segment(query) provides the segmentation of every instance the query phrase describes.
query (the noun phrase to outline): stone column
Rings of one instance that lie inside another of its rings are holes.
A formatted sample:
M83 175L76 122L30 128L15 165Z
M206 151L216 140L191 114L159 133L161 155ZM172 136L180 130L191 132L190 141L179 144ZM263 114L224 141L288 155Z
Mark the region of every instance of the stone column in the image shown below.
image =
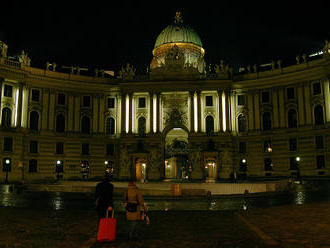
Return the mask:
M278 97L277 90L273 89L272 92L273 111L273 119L274 117L273 121L274 129L279 128L279 119L278 102Z
M50 93L49 110L49 117L48 115L49 123L49 129L52 131L54 131L55 117L55 91L54 89L50 89Z
M121 133L126 133L126 93L122 92L121 95Z
M74 115L74 97L71 92L71 94L68 94L68 114L67 127L67 131L72 132L74 127L73 119Z
M197 132L201 132L201 123L202 119L201 114L201 91L197 91L197 110L198 116L197 121L198 119L197 123L198 121L198 128Z
M326 78L323 83L324 87L324 91L325 107L325 114L326 114L325 118L326 122L330 122L330 99L329 84L329 80L330 79Z
M117 127L116 129L118 134L122 133L122 122L123 122L121 114L122 114L122 96L120 93L118 96L117 94L116 101L116 108L117 122L116 127ZM103 133L104 131L104 123L105 123L103 120ZM105 103L106 105L106 102ZM105 116L104 117L105 119Z
M149 92L149 96L150 112L149 117L150 119L149 118L150 124L150 133L153 133L153 92Z
M298 121L299 126L303 126L305 123L305 119L304 102L303 85L299 85L297 88L298 105Z
M27 124L28 116L28 105L29 93L29 89L27 85L26 84L23 88L22 108L22 115L21 126L25 128L28 128L28 122ZM44 106L45 110L47 113L48 115L48 93L49 93L48 89L46 89L47 95L47 99L46 106ZM45 124L46 129L48 126L48 122L47 124L48 119L46 114L46 116L42 118L47 118L45 119L46 125Z
M17 105L17 127L21 127L22 114L22 110L23 104L22 105L23 91L23 85L21 82L19 85L19 92L18 103L16 103Z
M281 87L278 92L279 94L279 110L280 116L279 114L280 123L280 127L282 128L286 127L286 119L285 114L284 97L284 89Z
M310 83L306 83L304 86L304 93L305 97L304 99L305 107L306 119L306 123L307 125L311 125L312 123L312 115L311 106L310 89Z
M2 85L3 79L0 78L0 111L2 111L2 103L1 100L2 102L3 89L2 91L3 87L3 83ZM1 59L2 59L4 58L0 58L0 62L1 64ZM1 120L0 118L0 122L1 124Z
M249 130L253 130L255 129L255 125L254 110L254 103L253 92L249 91L247 96L248 106L248 126Z
M99 106L98 101L98 97L97 95L93 95L92 112L93 119L92 126L93 124L92 128L92 132L94 133L97 133L98 129L98 104Z
M231 131L231 120L230 116L231 118L230 107L231 107L230 104L231 104L230 101L230 92L228 89L225 93L226 110L226 131Z
M129 132L131 135L132 131L132 118L133 102L132 104L133 93L131 92L128 94L129 98Z
M81 99L79 94L75 94L74 97L74 131L76 132L80 132L80 103L81 103L80 99Z
M194 93L193 91L189 91L190 107L190 132L194 132Z
M98 132L100 133L104 133L104 117L105 101L105 96L103 95L101 95L99 99L99 121ZM118 124L118 120L116 120L115 126L116 128ZM115 107L117 108L118 105L116 103Z
M260 130L260 117L259 100L259 91L257 91L254 95L254 106L255 122L255 129Z
M160 131L160 94L158 91L156 94L156 133L159 133Z
M223 125L222 110L222 92L223 92L222 90L218 90L218 120L219 130L217 131L222 132L223 130Z

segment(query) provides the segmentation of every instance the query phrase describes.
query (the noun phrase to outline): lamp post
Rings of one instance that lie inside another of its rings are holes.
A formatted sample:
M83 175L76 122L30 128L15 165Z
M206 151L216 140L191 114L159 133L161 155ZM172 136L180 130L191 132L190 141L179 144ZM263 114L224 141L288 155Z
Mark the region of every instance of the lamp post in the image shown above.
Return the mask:
M11 170L11 159L7 158L6 160L5 158L5 171L6 173L5 184L8 184L9 183L8 178L8 172L12 171Z
M300 161L301 159L298 155L296 158L296 166L297 176L297 180L301 183L300 168Z

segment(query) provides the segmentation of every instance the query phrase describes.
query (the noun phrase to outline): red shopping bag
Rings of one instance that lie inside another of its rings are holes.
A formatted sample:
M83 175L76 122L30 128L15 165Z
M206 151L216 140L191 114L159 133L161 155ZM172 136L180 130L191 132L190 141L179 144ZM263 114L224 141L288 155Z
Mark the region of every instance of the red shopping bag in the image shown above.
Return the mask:
M115 240L116 234L116 220L114 217L114 210L112 210L112 217L110 218L108 218L108 211L107 209L106 218L101 218L100 220L98 232L97 237L97 241L100 242L111 242Z

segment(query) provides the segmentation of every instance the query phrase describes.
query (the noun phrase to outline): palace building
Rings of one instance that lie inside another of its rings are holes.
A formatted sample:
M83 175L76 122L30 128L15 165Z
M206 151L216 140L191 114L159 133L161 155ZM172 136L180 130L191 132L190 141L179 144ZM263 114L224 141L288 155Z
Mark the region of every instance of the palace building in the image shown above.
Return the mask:
M181 15L177 12L174 23L165 28L159 35L152 51L153 57L146 75L136 75L134 68L129 64L120 71L117 78L96 70L94 76L83 75L83 70L73 67L70 73L60 72L55 63L47 63L45 69L31 67L29 56L25 52L15 57L8 56L6 43L0 42L1 55L0 60L1 109L0 114L0 180L18 181L23 179L29 181L59 178L68 179L95 178L102 177L107 169L118 180L126 180L133 177L139 180L181 179L211 181L228 179L234 175L244 178L263 177L285 177L298 174L305 176L329 176L330 127L330 93L329 88L330 66L330 45L326 43L323 51L315 56L305 55L296 57L296 64L284 66L281 61L274 61L267 65L248 66L244 72L236 72L223 62L211 69L206 66L202 41L196 31L183 22Z

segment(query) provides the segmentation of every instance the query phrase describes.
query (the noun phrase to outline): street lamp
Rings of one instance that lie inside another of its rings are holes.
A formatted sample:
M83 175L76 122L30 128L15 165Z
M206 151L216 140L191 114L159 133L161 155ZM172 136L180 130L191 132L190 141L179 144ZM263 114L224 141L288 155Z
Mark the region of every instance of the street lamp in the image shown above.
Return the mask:
M8 172L12 171L11 170L11 159L9 158L5 158L4 161L4 169L6 173L5 183L8 184Z
M300 167L299 163L301 159L298 155L296 158L296 164L297 176L297 180L299 180L301 184L300 168Z

